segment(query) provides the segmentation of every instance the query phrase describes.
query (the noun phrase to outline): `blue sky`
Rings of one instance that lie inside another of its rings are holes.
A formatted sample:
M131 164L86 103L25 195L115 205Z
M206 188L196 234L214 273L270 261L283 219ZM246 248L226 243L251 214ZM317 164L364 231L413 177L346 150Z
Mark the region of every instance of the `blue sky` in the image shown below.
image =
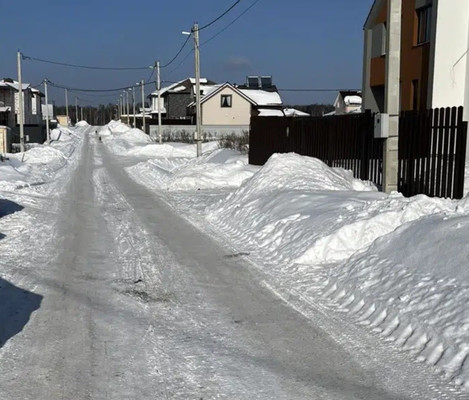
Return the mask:
M233 4L235 0L183 0L161 1L155 0L125 1L83 0L74 2L67 0L19 0L2 3L2 21L0 32L4 39L0 56L0 76L16 78L16 52L19 48L25 55L69 63L103 66L148 66L158 59L164 64L173 57L186 38L180 32L190 29L195 21L202 25L212 20ZM363 41L362 27L373 0L289 0L260 0L252 9L224 32L201 48L201 75L218 82L244 83L246 75L272 75L275 84L280 88L361 88ZM25 60L23 64L23 81L37 84L45 78L65 86L84 88L113 88L126 86L149 77L151 71L93 71L67 68ZM176 62L162 71L162 80L175 81L193 75L193 55L189 56L176 71L170 73L190 50L189 44ZM285 103L302 104L333 101L334 93L281 93ZM221 20L200 33L202 42L217 33L256 0L241 0L240 4ZM118 94L94 96L87 94L79 94L81 104L116 103ZM64 103L63 91L51 90L51 96L59 105ZM75 94L70 93L70 102L74 103ZM147 87L147 92L154 88Z

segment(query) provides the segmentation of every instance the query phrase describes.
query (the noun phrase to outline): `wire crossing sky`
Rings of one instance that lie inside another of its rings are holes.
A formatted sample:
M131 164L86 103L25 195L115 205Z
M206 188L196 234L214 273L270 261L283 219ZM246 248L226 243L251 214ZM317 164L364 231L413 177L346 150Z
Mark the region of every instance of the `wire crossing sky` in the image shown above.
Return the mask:
M274 83L280 88L298 89L290 92L281 92L284 102L290 104L305 104L334 101L335 92L298 91L304 89L361 88L363 41L363 25L373 0L324 2L315 0L298 0L287 2L283 0L174 0L170 2L141 1L137 4L116 0L111 3L86 0L78 2L21 0L21 29L18 29L17 19L7 18L2 24L2 36L6 38L0 57L2 76L16 79L16 52L19 48L28 59L23 61L23 81L35 84L47 78L65 87L84 89L111 89L128 87L143 80L148 83L146 93L153 91L154 71L148 68L160 59L162 80L177 81L194 75L193 44L192 36L183 36L182 32L191 30L195 22L199 23L201 47L201 73L203 77L219 82L244 83L247 75L272 75ZM90 97L90 103L117 103L118 91ZM18 2L7 2L1 6L4 15L18 15ZM65 102L63 90L51 87L50 96L59 106Z

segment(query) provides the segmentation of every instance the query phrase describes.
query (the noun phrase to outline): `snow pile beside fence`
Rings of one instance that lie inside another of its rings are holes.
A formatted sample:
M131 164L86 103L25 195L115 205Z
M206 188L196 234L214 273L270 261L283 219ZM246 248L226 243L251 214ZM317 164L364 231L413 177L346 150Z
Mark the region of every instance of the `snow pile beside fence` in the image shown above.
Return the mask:
M186 212L195 223L203 212L217 235L221 234L237 251L245 253L264 270L274 284L313 303L324 302L349 314L350 318L408 352L418 360L434 366L449 379L469 389L469 271L466 266L469 255L469 197L460 201L419 196L408 198L396 193L389 195L377 191L371 184L353 178L351 172L336 168L330 168L319 160L294 154L273 155L263 168L249 166L223 150L198 159L164 157L134 166L128 172L139 182L156 190L178 191L169 200ZM199 188L212 190L213 196L187 196ZM195 212L189 205L202 200L211 202L205 210L200 206ZM223 196L230 187L232 193Z
M131 177L145 186L166 191L191 191L203 189L226 188L239 187L242 182L251 177L259 168L247 165L247 157L231 150L217 149L198 158L178 157L160 157L126 169ZM181 148L187 148L188 144Z
M285 288L290 288L311 301L317 301L320 294L341 309L347 311L360 324L366 326L415 356L418 360L435 366L456 384L469 386L469 324L469 271L467 267L469 248L466 242L469 235L469 199L456 201L418 196L407 199L396 193L391 195L370 191L366 183L355 182L346 172L329 168L317 160L290 154L273 156L261 170L225 199L208 209L208 219L214 227L232 241L239 251L250 253L252 259Z

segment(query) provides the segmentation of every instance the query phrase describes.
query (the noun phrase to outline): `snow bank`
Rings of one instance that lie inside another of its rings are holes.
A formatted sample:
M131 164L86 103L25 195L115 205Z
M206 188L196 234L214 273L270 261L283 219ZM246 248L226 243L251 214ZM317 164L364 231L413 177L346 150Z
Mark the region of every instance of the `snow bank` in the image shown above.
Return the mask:
M469 388L469 364L466 360L469 353L469 271L467 267L469 248L466 243L469 235L469 197L459 202L422 196L407 198L395 193L390 196L372 191L366 183L356 182L343 171L329 168L318 161L295 155L276 155L256 174L232 194L207 210L207 219L243 252L250 253L252 258L285 287L290 287L313 301L318 301L318 292L355 318L358 323L378 332L386 339L411 352L418 360L438 367L448 378Z
M243 244L243 248L259 254L260 259L270 262L288 263L303 255L310 244L328 234L332 234L352 220L358 209L366 209L372 202L383 198L384 194L376 192L375 188L369 184L353 178L351 172L336 168L330 168L319 160L292 154L273 155L265 166L235 192L219 203L207 210L207 218L217 229L221 230L228 236Z
M164 156L142 163L136 165L127 169L127 172L137 181L147 186L157 189L169 191L187 191L204 189L225 188L239 187L245 180L250 178L258 168L248 165L246 156L241 155L237 152L231 150L219 149L198 158Z
M77 127L86 127L91 126L85 121L83 120L78 122L74 125Z
M12 191L23 188L33 186L42 185L53 180L58 173L70 164L71 158L82 139L81 133L86 127L78 128L78 133L71 129L66 127L59 126L58 128L51 131L51 145L38 145L23 153L16 153L7 155L8 160L0 163L0 191Z
M147 158L168 157L195 157L196 153L196 144L174 143L169 143L159 144L152 142L149 136L139 129L133 129L119 121L112 121L106 126L101 128L98 133L102 137L103 141L110 151L117 155ZM202 148L203 153L210 152L218 148L218 142L210 142L208 143L203 143Z
M469 390L469 308L469 271L467 267L469 252L467 241L469 234L469 215L456 212L449 216L433 215L402 227L376 241L367 252L357 256L330 271L323 294L335 301L343 309L355 316L359 322L412 353L420 361L435 366L448 378Z
M469 271L466 264L469 257L469 197L459 201L418 196L406 198L396 193L389 195L379 192L370 184L353 178L351 172L329 167L318 160L293 154L273 155L263 168L249 166L242 157L224 150L218 150L197 160L186 157L173 157L160 147L161 157L129 168L129 173L135 180L158 191L170 191L168 198L197 224L202 212L211 226L210 231L221 235L239 251L247 254L278 285L302 296L308 302L326 302L348 313L353 320L414 355L417 360L434 366L455 383L469 388ZM188 207L201 200L213 202L204 209ZM197 195L197 189L211 189L214 196ZM232 193L224 195L230 187Z

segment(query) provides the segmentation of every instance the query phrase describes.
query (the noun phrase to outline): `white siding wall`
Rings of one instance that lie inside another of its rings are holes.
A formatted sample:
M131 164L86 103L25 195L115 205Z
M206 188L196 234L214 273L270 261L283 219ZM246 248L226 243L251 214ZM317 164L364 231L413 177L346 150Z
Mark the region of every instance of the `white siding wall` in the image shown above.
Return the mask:
M202 121L203 125L250 125L251 109L251 103L240 96L228 87L225 88L219 93L202 104ZM221 108L221 95L232 95L232 107L228 108Z
M432 101L432 107L437 108L437 107L460 106L465 104L465 92L469 87L466 83L467 68L469 67L467 52L469 45L468 41L469 35L469 4L468 0L439 0L437 18L434 67L434 75Z

